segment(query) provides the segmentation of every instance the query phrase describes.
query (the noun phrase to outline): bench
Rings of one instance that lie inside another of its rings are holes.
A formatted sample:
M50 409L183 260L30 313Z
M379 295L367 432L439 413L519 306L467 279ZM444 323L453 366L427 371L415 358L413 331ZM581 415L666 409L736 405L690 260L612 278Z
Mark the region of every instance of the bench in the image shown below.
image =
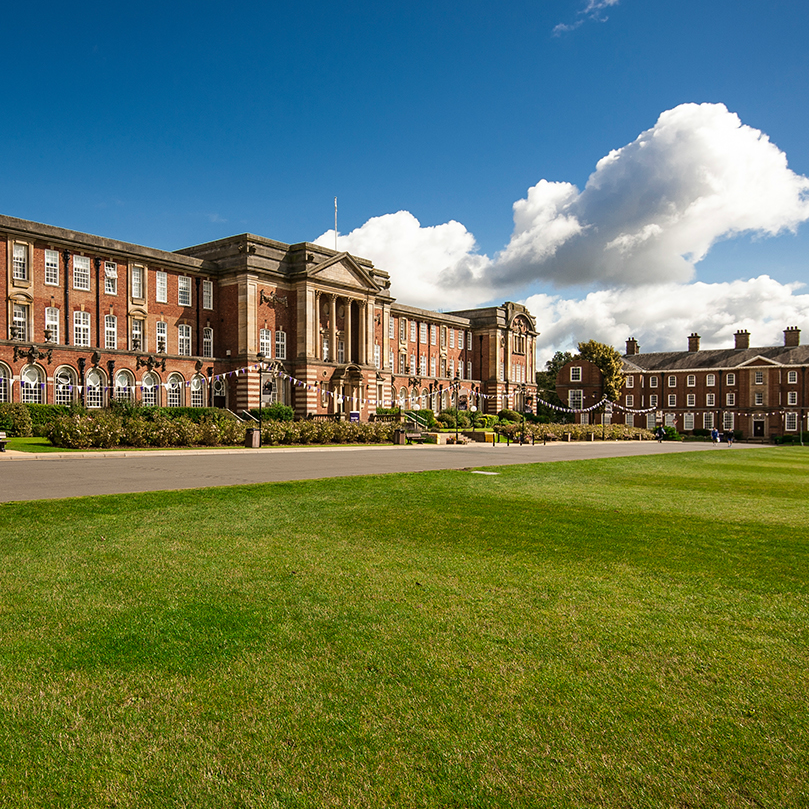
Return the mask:
M0 452L5 452L6 450L7 439L6 432L0 431Z
M416 443L423 444L425 441L425 436L421 433L405 433L405 438L408 445L415 441Z

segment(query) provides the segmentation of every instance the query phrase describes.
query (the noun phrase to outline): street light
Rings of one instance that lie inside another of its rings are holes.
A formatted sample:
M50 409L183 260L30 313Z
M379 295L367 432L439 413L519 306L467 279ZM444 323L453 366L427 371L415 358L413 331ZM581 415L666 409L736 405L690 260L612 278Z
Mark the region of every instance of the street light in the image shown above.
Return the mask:
M454 379L455 391L455 403L456 407L455 422L456 422L455 429L455 444L458 445L459 415L459 398L460 378L457 372Z

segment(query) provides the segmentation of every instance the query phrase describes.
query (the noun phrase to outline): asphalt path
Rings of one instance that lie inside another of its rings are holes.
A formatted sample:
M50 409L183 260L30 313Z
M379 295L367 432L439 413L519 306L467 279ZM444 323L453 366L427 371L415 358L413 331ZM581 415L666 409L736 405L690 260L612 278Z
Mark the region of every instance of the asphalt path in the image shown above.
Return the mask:
M480 469L508 465L701 451L747 452L759 445L714 446L707 442L560 442L534 446L473 444L462 446L371 446L155 451L31 454L15 452L0 453L0 502L77 497L91 495L173 490L283 481L452 469Z

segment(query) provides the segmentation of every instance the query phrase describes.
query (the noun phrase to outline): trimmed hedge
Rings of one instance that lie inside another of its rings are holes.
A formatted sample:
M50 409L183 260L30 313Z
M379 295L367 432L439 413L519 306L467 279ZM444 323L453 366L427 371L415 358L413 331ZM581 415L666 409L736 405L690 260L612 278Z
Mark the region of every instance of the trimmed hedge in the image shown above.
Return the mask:
M25 404L17 403L0 403L0 431L6 432L7 436L30 437L33 433L33 425L29 409Z

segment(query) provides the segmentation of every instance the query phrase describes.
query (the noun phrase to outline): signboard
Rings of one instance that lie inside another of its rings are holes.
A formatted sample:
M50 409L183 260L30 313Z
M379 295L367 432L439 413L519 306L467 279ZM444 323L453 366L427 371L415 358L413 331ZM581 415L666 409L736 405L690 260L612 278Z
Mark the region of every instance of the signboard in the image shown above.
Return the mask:
M360 419L360 411L350 411L349 416L349 421L353 423L359 423Z

